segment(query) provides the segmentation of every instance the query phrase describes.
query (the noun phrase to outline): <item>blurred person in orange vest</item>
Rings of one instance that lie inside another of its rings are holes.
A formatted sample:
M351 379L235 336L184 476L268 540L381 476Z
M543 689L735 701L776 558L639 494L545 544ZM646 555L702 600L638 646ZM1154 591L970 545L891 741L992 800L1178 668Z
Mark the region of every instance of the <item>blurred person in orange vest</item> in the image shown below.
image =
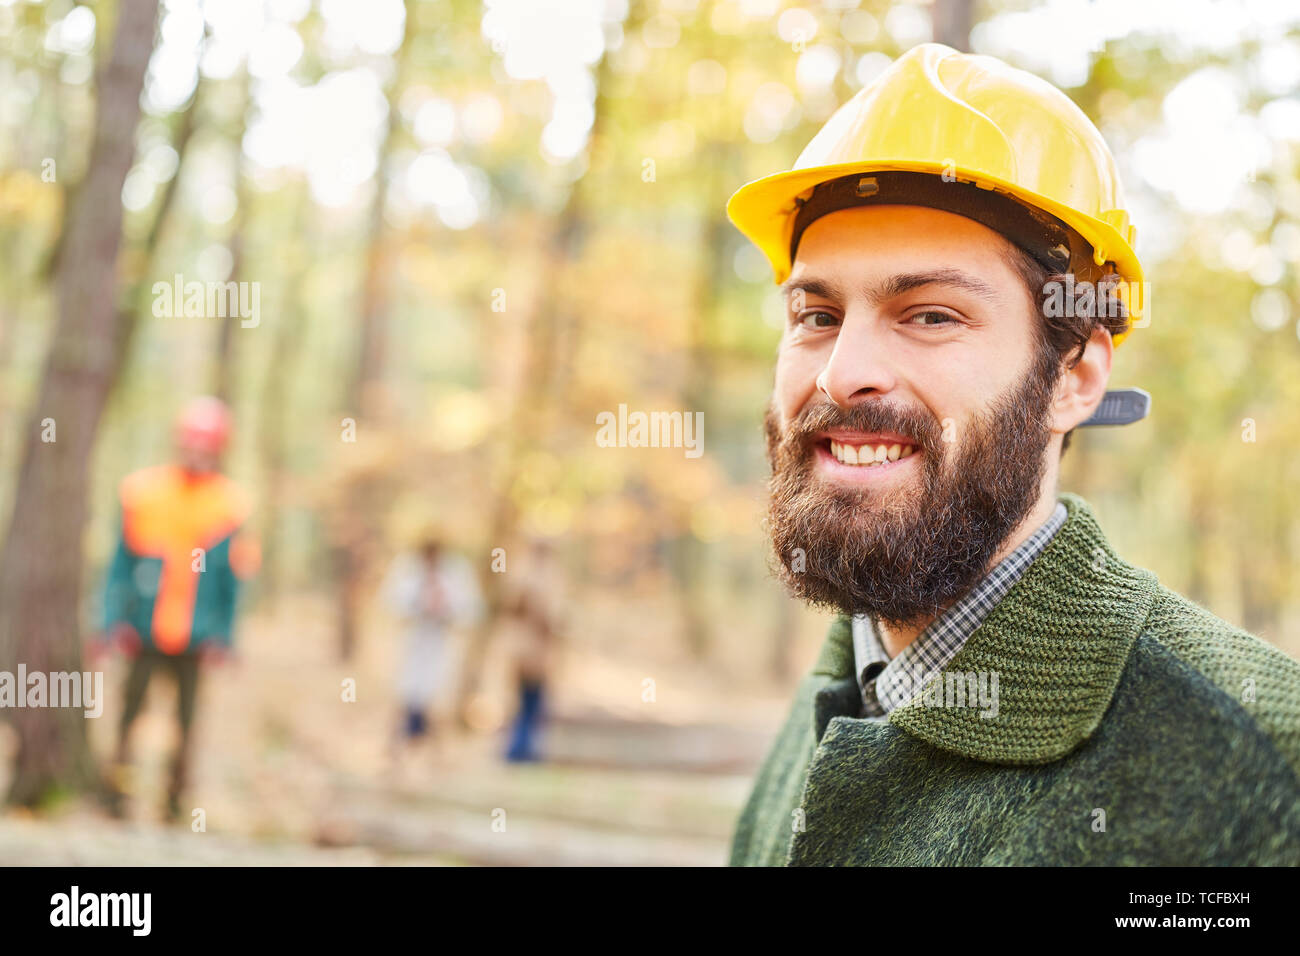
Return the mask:
M231 653L233 625L240 582L254 575L261 561L257 541L245 528L251 505L242 490L220 472L221 457L230 440L231 412L220 399L202 396L189 403L178 417L175 432L175 462L144 469L127 476L120 484L121 531L104 592L102 642L115 645L131 659L110 789L110 811L119 816L124 813L124 799L130 790L129 734L143 704L150 678L157 669L170 673L177 686L180 736L171 767L165 812L171 820L180 816L180 796L187 784L192 729L201 663L219 662Z

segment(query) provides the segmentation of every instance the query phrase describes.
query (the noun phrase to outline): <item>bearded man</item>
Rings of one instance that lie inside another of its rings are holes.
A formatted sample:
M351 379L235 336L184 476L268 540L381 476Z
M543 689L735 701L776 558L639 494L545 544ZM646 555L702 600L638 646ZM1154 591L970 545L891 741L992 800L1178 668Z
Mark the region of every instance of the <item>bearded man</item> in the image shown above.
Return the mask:
M750 183L728 205L732 221L768 255L788 304L765 431L772 470L769 525L781 578L794 596L836 615L815 667L804 679L739 820L731 852L732 865L1221 865L1300 864L1300 665L1273 647L1210 614L1115 554L1085 500L1057 490L1061 458L1077 426L1125 423L1145 413L1134 393L1107 393L1114 348L1150 320L1143 279L1113 160L1098 130L1061 91L997 60L927 43L908 52L832 117L790 171Z

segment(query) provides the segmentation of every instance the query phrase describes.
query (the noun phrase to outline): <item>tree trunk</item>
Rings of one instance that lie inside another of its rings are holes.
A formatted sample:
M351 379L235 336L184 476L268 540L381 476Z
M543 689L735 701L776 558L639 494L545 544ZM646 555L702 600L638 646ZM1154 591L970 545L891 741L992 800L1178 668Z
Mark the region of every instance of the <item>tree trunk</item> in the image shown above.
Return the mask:
M718 290L725 281L728 264L725 253L730 225L722 216L711 216L701 224L699 262L693 290L694 321L689 324L690 336L684 390L686 414L701 413L707 428L714 415L717 343L713 332L715 326L714 317L719 307ZM710 554L710 547L697 536L690 521L695 503L683 503L680 513L680 525L673 540L671 568L680 600L680 612L686 645L693 658L698 661L705 659L713 643L713 630L708 599L712 570L717 563ZM732 168L732 150L720 143L713 143L702 153L703 164L709 171L705 193L710 199L708 209L720 209L728 192L718 171Z
M578 254L585 225L587 197L583 188L590 189L589 173L574 184L552 228L543 263L545 275L528 328L523 379L514 395L512 425L505 437L506 446L495 481L493 508L486 546L479 567L487 613L468 639L453 707L460 727L471 727L470 704L479 687L491 636L496 626L502 594L503 575L491 572L488 556L494 548L509 546L516 538L519 515L511 489L526 452L546 443L550 416L560 382L567 381L567 356L558 355L558 343L564 340L563 322L567 320L559 301L562 275ZM587 147L589 157L599 148L609 111L608 93L613 71L607 52L596 67L594 116ZM632 1L623 28L630 35L645 21L646 4ZM577 346L576 335L567 340L570 357ZM589 171L597 165L588 161Z
M776 606L773 613L773 626L769 675L776 682L783 685L789 682L794 673L793 651L798 621L794 600L785 593L783 589L779 589L776 594Z
M242 143L243 132L247 129L252 111L251 75L245 69L243 89L243 106L238 115L238 125L232 132L232 142L234 154L233 175L237 200L235 218L227 245L231 256L231 266L228 281L240 282L245 271L245 242L250 214L251 196L244 170ZM220 322L217 340L217 360L212 393L229 405L233 405L238 367L238 361L235 346L235 330L241 326L242 316L231 302Z
M260 590L268 604L273 606L281 592L281 518L285 501L285 473L288 466L287 436L290 420L290 387L300 369L301 348L295 347L300 343L306 320L305 296L308 265L313 259L307 238L319 233L308 228L310 202L304 185L296 199L292 245L285 255L289 263L282 278L288 293L284 298L284 309L277 317L271 356L261 390L258 436L262 470L262 560Z
M95 436L116 368L121 339L116 301L116 264L122 236L122 187L133 160L143 81L154 39L158 0L122 0L112 52L98 79L98 107L88 170L69 221L57 273L58 313L44 372L24 438L25 444L9 532L0 563L0 660L11 671L24 664L28 672L81 671L81 626L78 614L82 587L82 536L87 510L88 472ZM62 790L90 790L97 785L82 709L41 707L9 710L20 741L8 801L33 806Z
M118 338L115 367L110 377L110 388L114 389L127 378L126 371L130 361L132 343L140 323L140 316L149 314L152 301L152 283L161 272L159 251L162 237L171 219L188 155L188 148L197 126L197 118L206 83L200 74L194 93L180 117L173 145L178 158L176 171L166 185L154 219L140 244L142 253L138 260L145 264L129 281L127 290L122 296L117 320Z
M399 102L409 65L416 7L406 2L403 39L396 55L396 70L388 93L389 113L384 141L380 148L369 222L369 237L358 324L357 360L346 397L347 413L359 423L381 421L387 404L382 393L395 249L384 218L389 188L387 166L400 136ZM353 511L345 523L349 526L341 541L334 542L332 563L336 601L336 633L341 661L353 659L360 630L359 620L365 582L370 570L369 546L379 521L377 509L386 496L373 477L367 475L349 495Z
M932 29L934 41L950 46L962 52L970 52L970 35L974 20L974 0L934 0L932 11Z

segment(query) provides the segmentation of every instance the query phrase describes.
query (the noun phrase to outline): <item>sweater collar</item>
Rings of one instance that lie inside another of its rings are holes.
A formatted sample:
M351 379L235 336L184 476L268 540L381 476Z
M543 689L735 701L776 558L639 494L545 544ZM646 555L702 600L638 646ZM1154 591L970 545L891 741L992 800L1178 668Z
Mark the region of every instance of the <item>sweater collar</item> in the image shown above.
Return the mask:
M1151 609L1159 584L1152 573L1125 563L1110 547L1089 505L1077 494L1060 494L1069 514L1063 527L1003 599L993 609L944 669L944 674L973 674L991 692L996 674L996 717L988 706L943 706L943 687L937 678L889 716L889 723L945 751L994 764L1038 765L1065 757L1091 735L1109 707L1130 652ZM842 614L833 622L813 673L841 682L853 678L853 653L850 617ZM824 728L827 714L816 714L817 727Z

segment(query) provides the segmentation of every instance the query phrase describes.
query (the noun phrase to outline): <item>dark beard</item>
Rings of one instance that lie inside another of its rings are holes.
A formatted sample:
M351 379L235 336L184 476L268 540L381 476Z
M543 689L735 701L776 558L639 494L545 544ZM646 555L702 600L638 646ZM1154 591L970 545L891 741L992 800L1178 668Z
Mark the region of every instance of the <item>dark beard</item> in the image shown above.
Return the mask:
M793 595L814 606L852 614L866 614L892 624L916 623L934 617L968 591L989 569L990 560L1037 502L1051 433L1047 416L1059 368L1041 355L1035 367L1019 384L977 416L955 443L943 441L943 428L927 412L870 401L843 410L828 401L806 407L782 436L771 404L764 420L771 471L768 523L781 579ZM815 474L813 456L817 433L834 427L900 433L917 439L924 474L905 488L883 497L880 491L833 486Z

